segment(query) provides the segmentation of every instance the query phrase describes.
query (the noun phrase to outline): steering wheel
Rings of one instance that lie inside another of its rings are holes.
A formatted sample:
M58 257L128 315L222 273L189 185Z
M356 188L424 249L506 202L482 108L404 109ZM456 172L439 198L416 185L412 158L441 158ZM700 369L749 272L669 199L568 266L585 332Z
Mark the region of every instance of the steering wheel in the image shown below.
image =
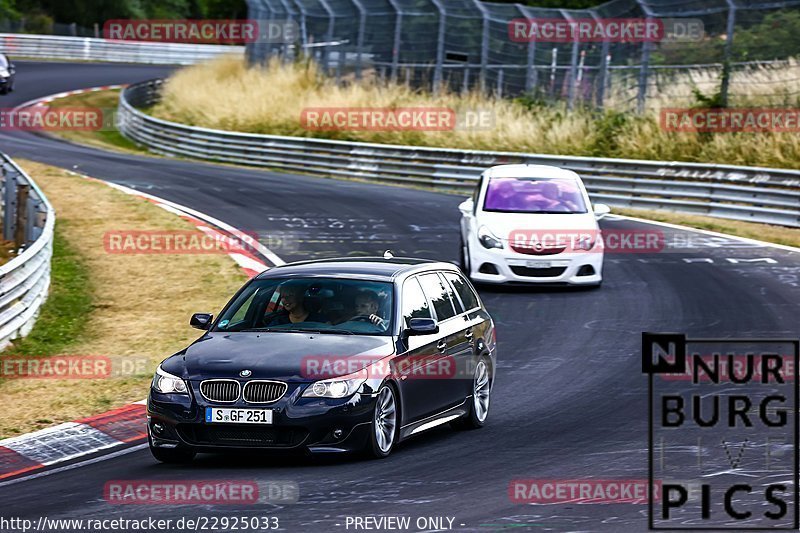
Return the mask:
M365 315L358 315L350 318L348 321L366 322L373 323L369 316Z

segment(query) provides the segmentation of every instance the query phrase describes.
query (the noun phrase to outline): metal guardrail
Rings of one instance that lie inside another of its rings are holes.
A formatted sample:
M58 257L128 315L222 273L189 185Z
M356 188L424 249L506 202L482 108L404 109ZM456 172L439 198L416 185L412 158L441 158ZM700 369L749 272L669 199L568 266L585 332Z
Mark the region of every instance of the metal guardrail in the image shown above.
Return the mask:
M554 165L570 169L581 175L593 200L605 202L612 206L677 211L731 219L800 227L800 171L738 166L543 155L507 152L476 151L364 143L229 132L189 126L155 118L137 110L157 102L162 79L129 86L120 96L118 126L125 136L157 153L205 160L265 167L311 174L363 179L381 182L413 184L439 190L466 192L474 187L481 172L487 167L500 164L519 163Z
M0 349L4 348L14 339L29 334L47 297L49 287L55 218L55 212L45 196L35 183L14 161L4 154L0 154L0 163L2 167L2 187L3 239L16 242L16 246L23 249L21 253L0 267Z
M38 58L93 61L142 63L147 64L191 64L225 54L244 54L244 46L234 46L128 41L42 35L0 33L0 50L12 57Z

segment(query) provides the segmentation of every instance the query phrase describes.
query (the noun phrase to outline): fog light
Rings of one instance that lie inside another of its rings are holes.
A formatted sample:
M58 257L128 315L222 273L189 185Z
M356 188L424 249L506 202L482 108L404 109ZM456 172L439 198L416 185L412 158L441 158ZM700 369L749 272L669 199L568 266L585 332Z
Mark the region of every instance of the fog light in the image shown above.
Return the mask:
M480 273L496 275L499 274L499 273L495 265L491 263L484 263L480 266L479 271Z
M165 428L162 424L157 422L152 425L153 432L158 435L160 435L164 432Z
M336 439L340 439L343 435L343 430L339 429L335 429L332 433L333 437Z
M595 271L593 267L590 265L584 265L583 264L577 273L577 276L588 276L595 275Z

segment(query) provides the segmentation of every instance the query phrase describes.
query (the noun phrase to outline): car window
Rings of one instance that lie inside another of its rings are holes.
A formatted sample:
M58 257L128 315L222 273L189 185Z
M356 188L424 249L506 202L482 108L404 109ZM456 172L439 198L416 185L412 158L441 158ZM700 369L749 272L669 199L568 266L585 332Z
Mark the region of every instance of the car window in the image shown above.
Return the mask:
M406 281L403 286L402 303L402 313L405 325L407 326L411 318L433 318L427 300L417 279L413 278Z
M214 331L238 332L243 331L311 331L366 335L392 335L393 284L385 282L329 278L298 278L271 278L257 280L249 284L223 312Z
M455 316L456 313L443 281L436 273L420 275L419 279L423 290L432 304L436 313L438 321L442 321Z
M456 311L456 314L462 314L465 310L460 300L455 294L452 286L444 277L444 273L440 272L439 275L441 280L444 285L445 289Z
M466 310L470 310L479 307L478 299L473 290L466 282L463 277L455 273L445 273L444 276L448 280L455 290L460 298Z
M491 179L488 184L483 209L490 212L525 213L587 213L587 208L583 198L583 194L576 180L559 178L509 177Z

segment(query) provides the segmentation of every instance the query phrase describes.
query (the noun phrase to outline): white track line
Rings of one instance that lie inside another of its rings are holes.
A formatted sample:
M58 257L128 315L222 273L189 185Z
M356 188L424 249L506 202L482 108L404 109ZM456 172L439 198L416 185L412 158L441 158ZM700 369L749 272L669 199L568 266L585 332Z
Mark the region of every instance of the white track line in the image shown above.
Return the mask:
M800 253L800 248L757 240L749 238L706 230L685 226L635 217L611 214L608 219L615 217L619 219L624 219L652 225L656 225L679 230L694 232L711 236L733 239L748 243L766 247L774 248L789 252ZM727 219L720 218L720 222Z

